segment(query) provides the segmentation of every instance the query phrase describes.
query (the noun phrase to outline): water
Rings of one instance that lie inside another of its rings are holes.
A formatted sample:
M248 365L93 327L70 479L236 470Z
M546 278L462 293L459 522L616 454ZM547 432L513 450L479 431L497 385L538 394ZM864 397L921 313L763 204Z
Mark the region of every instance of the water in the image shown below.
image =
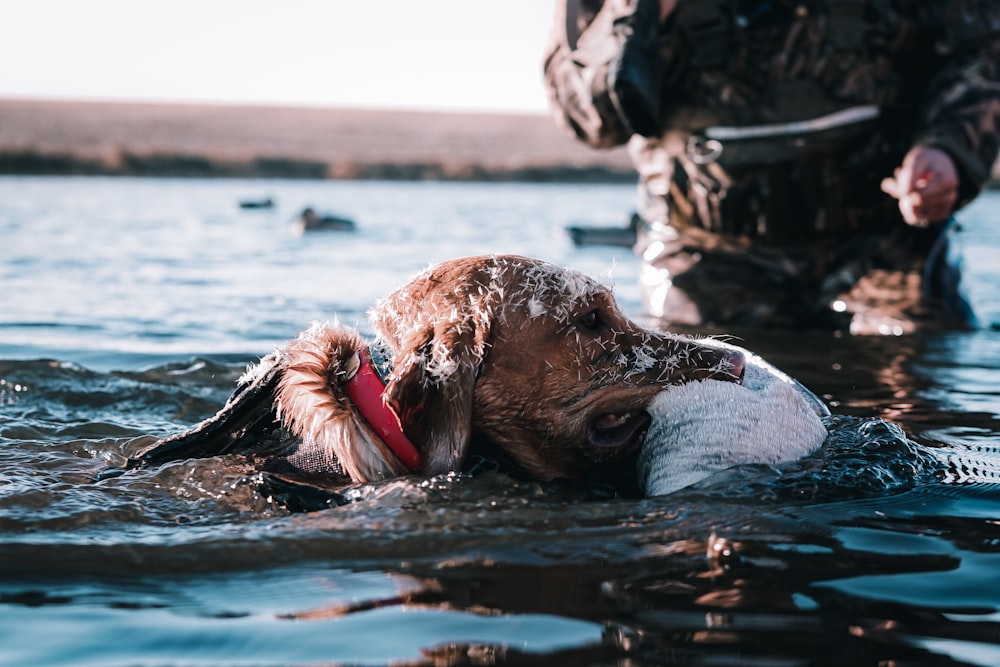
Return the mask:
M743 331L731 333L824 397L838 416L834 428L853 437L829 443L820 456L783 467L735 469L694 489L658 499L612 499L510 479L492 472L351 487L344 506L294 513L247 463L236 459L187 461L102 479L101 473L153 438L175 432L215 412L245 366L313 321L333 317L363 326L367 306L432 261L481 252L518 252L572 266L612 283L627 310L637 312L636 261L625 248L573 248L562 229L567 223L623 224L634 194L629 186L419 183L5 178L0 180L0 575L0 665L453 664L970 665L1000 665L1000 332L988 327L973 333L891 338ZM993 265L1000 246L1000 196L989 193L963 215L971 292L984 324L1000 322L1000 274ZM358 233L293 236L288 222L305 205L353 216ZM240 211L237 200L271 195L279 202L273 211Z

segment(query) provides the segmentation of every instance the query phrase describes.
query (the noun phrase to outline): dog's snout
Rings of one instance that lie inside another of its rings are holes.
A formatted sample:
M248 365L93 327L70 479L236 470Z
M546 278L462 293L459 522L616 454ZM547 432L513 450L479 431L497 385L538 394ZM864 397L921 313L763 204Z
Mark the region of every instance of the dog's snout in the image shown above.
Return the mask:
M728 366L728 371L729 379L737 383L742 383L745 371L746 359L742 352L735 350L723 350L723 363ZM724 371L723 375L727 374Z
M740 350L729 347L719 347L711 346L709 353L701 358L705 365L700 371L695 373L695 379L713 379L741 384L743 379L746 365L746 358Z

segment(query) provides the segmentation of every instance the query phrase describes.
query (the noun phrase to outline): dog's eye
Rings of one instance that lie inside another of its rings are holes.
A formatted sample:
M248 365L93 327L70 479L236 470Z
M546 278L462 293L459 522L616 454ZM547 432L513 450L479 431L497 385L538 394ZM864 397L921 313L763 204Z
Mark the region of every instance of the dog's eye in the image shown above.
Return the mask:
M603 323L599 309L594 309L581 317L579 320L579 324L583 327L590 330L595 330L601 327Z

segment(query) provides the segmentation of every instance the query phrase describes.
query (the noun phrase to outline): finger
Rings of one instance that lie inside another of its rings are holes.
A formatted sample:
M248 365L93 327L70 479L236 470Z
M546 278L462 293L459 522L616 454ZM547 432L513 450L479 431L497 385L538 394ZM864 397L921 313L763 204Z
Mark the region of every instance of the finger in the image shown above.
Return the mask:
M957 198L957 188L955 184L950 182L935 179L930 181L923 187L917 190L925 202L938 201L950 201L954 202Z
M926 221L920 213L916 209L914 201L914 195L910 195L904 196L899 199L899 209L904 221L911 225L919 225L926 224Z
M919 204L924 208L931 209L945 209L949 211L954 207L957 200L957 193L952 190L945 190L940 192L931 194L925 193L921 193Z
M895 169L894 175L900 196L904 195L912 190L914 173L911 165L904 162L903 166Z
M904 219L911 224L943 221L951 216L954 206L954 197L935 198L931 199L915 193L907 198L908 208L912 213L912 217L907 217L904 213Z
M901 193L897 181L891 177L887 177L881 180L881 190L890 196L896 199L901 199Z
M927 191L915 194L914 209L916 213L933 221L937 221L948 218L954 210L958 197L957 191L952 188L942 188L935 191Z
M920 193L913 192L904 197L907 204L907 211L910 215L904 217L908 223L913 224L917 222L926 222L927 218L926 212L927 206L926 200L922 197Z
M936 181L935 176L932 172L927 172L925 171L916 176L912 181L912 185L911 186L914 191L921 191L933 186Z

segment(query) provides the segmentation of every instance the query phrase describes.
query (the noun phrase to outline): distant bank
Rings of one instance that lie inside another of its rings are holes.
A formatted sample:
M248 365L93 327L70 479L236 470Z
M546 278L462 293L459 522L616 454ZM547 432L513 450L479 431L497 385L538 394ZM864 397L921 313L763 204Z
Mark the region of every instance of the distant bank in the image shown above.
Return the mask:
M183 177L346 178L632 182L635 174L623 149L595 151L575 141L547 115L440 113L424 111L83 102L0 99L0 174L179 176Z
M633 182L636 176L623 148L599 152L576 141L548 115L467 113L396 110L58 101L0 99L0 174L173 176L177 177L228 177L518 181ZM1000 184L1000 162L993 171L993 186Z

